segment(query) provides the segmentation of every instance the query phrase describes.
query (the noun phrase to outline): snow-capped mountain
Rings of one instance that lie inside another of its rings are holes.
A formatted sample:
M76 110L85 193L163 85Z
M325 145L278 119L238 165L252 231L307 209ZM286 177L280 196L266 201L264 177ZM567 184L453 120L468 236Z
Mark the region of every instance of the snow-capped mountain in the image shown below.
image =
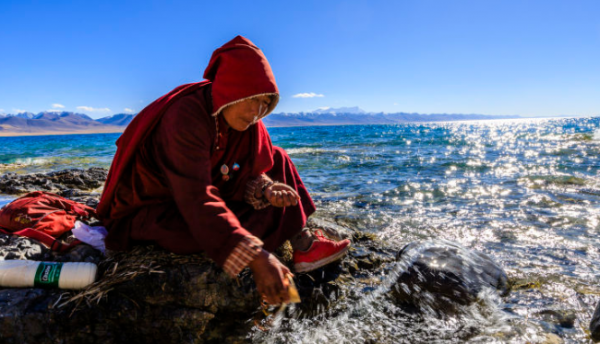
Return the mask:
M311 112L311 113L320 114L364 114L367 112L357 107L345 107L337 108L323 107L325 108L320 108Z
M14 117L26 119L32 119L36 116L34 113L28 112L20 112L22 113L12 114L8 114L4 117Z

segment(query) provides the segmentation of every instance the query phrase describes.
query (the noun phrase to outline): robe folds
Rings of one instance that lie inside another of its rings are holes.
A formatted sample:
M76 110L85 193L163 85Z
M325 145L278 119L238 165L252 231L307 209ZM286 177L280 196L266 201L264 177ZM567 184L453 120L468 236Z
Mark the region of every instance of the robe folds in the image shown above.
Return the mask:
M314 212L315 207L291 160L284 150L278 147L271 147L273 165L265 172L271 179L293 186L302 199L297 206L281 208L271 206L257 211L243 199L247 182L259 175L245 172L252 170L253 160L249 159L253 136L251 132L240 132L230 129L219 137L220 149L216 149L216 122L206 107L212 88L208 85L178 100L170 107L134 157L134 162L125 170L115 191L111 216L103 219L109 233L106 239L107 249L126 250L135 242L147 241L156 243L174 253L186 254L204 251L214 260L221 265L240 241L247 235L254 235L264 242L266 250L272 251L303 228L307 217ZM224 182L221 166L226 165L231 171L233 164L239 164L240 170L228 172L230 179ZM260 121L255 126L264 130L264 125ZM223 121L220 115L216 120ZM226 124L221 122L221 129Z

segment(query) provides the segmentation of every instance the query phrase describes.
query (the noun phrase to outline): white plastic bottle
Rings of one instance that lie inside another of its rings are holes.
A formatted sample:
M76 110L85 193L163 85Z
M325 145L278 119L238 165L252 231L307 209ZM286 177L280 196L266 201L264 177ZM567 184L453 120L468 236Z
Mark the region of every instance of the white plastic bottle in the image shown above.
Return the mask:
M96 278L97 267L94 263L70 262L44 262L24 260L0 260L0 287L42 287L68 289L82 289L94 282Z

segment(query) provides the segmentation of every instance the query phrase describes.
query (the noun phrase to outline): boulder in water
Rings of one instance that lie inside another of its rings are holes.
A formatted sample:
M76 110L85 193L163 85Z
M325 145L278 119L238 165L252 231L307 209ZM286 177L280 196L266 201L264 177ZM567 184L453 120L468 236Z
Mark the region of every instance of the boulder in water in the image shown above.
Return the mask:
M431 310L438 315L455 312L458 306L468 305L477 300L480 293L486 289L498 291L502 296L509 292L507 276L502 268L486 255L466 248L456 243L442 240L424 242L414 242L407 245L398 253L397 258L400 264L397 282L392 293L396 300L401 304Z
M589 326L590 334L591 338L596 342L600 341L600 301L596 307L596 308Z

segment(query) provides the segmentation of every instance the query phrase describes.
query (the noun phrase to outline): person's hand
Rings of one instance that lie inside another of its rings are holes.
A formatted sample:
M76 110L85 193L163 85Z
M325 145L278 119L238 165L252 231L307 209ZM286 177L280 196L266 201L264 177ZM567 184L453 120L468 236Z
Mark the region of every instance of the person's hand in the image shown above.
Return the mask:
M268 304L275 305L290 301L288 292L289 282L286 276L292 272L274 256L265 250L263 249L259 255L249 264L249 266L253 273L254 278L258 291L263 297Z
M264 192L264 196L273 206L278 207L296 206L301 197L298 194L291 186L281 183L275 183L267 187Z

